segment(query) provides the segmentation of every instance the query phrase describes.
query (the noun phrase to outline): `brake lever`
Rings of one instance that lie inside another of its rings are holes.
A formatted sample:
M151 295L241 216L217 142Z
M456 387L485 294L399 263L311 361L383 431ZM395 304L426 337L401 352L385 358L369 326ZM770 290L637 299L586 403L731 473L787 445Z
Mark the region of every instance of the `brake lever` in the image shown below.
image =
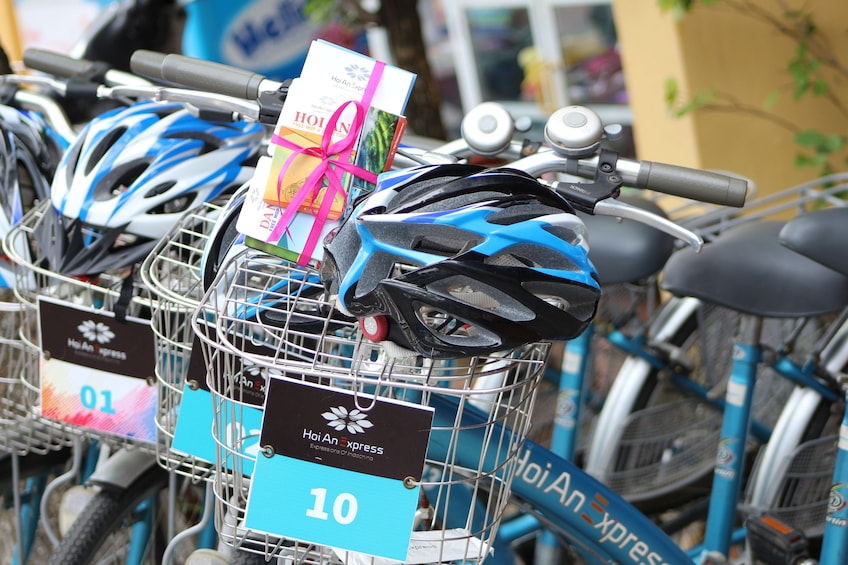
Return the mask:
M606 199L595 203L594 214L629 219L643 223L683 241L694 248L696 252L700 251L703 245L703 239L693 232L661 216L656 215L641 208L612 199Z
M185 103L201 108L225 111L236 113L246 118L258 121L260 117L260 107L256 102L219 94L169 87L162 87L157 89L153 99L157 101L165 101Z

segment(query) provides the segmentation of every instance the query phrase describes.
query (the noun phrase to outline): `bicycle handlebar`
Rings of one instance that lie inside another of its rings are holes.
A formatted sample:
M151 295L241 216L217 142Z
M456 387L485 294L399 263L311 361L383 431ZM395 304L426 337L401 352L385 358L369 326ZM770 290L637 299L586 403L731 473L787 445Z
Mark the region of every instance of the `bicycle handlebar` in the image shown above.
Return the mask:
M647 188L663 193L726 206L739 207L744 205L748 188L747 182L742 179L707 171L648 161L642 161L633 186L639 188Z
M510 166L536 176L551 172L562 172L585 178L595 178L598 170L608 166L620 175L622 184L636 188L647 189L667 194L725 206L740 207L744 205L748 186L745 180L718 173L662 163L622 158L618 158L615 163L602 163L600 156L596 155L588 158L576 159L563 156L552 150L547 150L514 162Z
M67 55L47 50L36 48L27 48L23 54L23 62L28 67L37 70L59 77L70 77L76 75L88 74L94 72L99 69L102 65L85 59L76 59Z
M149 81L133 74L110 68L105 64L84 59L78 59L58 52L37 48L27 48L23 54L24 64L29 68L40 71L58 77L67 79L78 76L95 76L102 72L102 81L108 85L142 86L149 85Z
M748 187L747 182L743 179L713 172L644 160L636 160L619 158L615 169L621 174L624 184L637 188L649 189L667 194L725 206L740 207L744 205ZM594 173L598 166L596 157L590 166L591 174L588 170L579 176L587 176Z
M136 50L131 57L130 66L133 72L158 80L249 100L255 100L262 91L276 91L283 84L271 80L260 74L227 65L176 54L168 54L147 50Z
M606 161L605 153L577 153L568 143L573 132L584 142L586 133L585 120L576 128L570 130L571 119L562 119L575 110L593 118L591 110L578 107L569 107L550 118L548 127L553 133L550 140L553 150L541 152L514 162L509 166L521 169L536 177L546 172L563 172L586 178L595 179L600 171L617 174L619 183L719 205L740 207L744 204L747 188L747 181L722 174L655 162L616 158L611 162ZM257 73L222 64L179 55L138 49L132 56L130 64L133 71L154 78L215 93L256 101L266 92L282 88L282 83L272 81ZM490 120L492 111L488 109L485 119ZM600 131L596 134L599 140L604 132Z

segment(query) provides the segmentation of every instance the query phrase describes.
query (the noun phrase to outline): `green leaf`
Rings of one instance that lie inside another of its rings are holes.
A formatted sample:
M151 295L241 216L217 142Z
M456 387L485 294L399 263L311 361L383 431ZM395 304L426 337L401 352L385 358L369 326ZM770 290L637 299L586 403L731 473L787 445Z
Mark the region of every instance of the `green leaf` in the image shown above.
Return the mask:
M823 144L825 139L823 134L816 130L804 130L795 135L795 143L802 147L814 148Z
M665 84L665 98L666 104L669 108L673 107L677 100L679 95L679 89L678 84L675 78L671 77L666 79Z
M766 98L763 103L764 109L769 110L773 109L777 103L779 99L780 95L779 91L772 91Z
M820 96L828 93L829 89L829 85L825 80L821 78L817 78L813 84L813 93L818 96Z
M807 155L799 154L795 156L794 164L796 168L803 168L808 167L812 165L812 160Z
M828 153L832 153L841 150L845 146L846 140L843 136L836 134L830 134L825 138L823 143L821 147L824 151Z

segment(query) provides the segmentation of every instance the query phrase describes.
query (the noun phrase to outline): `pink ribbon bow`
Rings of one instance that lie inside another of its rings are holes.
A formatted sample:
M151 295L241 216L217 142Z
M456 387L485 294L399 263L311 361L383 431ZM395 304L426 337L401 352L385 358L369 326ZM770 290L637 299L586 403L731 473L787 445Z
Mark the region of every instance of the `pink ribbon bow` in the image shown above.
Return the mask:
M277 196L280 201L283 178L286 171L296 157L303 155L317 157L321 163L312 171L287 205L280 219L272 230L269 241L278 241L288 228L303 203L307 200L312 211L326 181L326 191L315 214L315 220L296 264L303 266L307 265L318 242L336 196L341 193L344 206L347 202L347 193L344 188L340 171L347 172L372 184L376 183L377 175L349 162L351 153L357 140L365 119L366 114L385 64L378 62L373 71L362 101L350 100L339 106L330 118L322 136L321 145L317 147L303 147L277 134L272 135L271 142L291 150L292 153L283 164L277 178ZM355 114L347 135L336 142L331 141L338 121L348 104L354 104Z

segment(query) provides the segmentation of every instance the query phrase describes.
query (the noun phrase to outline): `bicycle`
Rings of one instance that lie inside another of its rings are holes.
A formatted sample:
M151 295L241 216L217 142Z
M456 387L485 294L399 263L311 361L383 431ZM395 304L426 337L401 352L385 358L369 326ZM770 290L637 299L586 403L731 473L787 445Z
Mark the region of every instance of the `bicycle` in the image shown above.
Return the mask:
M151 304L144 289L132 273L134 259L143 258L144 241L133 236L132 245L119 245L112 272L103 272L98 268L106 264L89 254L87 261L66 261L72 253L50 255L53 244L62 245L63 227L44 228L53 219L48 198L26 215L4 241L8 255L16 262L17 283L15 288L24 312L21 330L30 351L38 352L21 375L21 382L32 394L26 409L31 413L42 411L40 375L37 356L41 351L39 329L39 313L47 299L87 307L93 316L100 312L116 312L116 317L148 318ZM155 450L154 444L132 439L137 430L109 429L62 424L63 419L52 419L45 414L36 418L46 429L59 431L76 444L81 436L117 452L92 473L83 475L83 479L98 489L86 507L83 519L98 524L121 525L120 517L129 514L150 533L133 538L145 541L130 547L131 559L149 558L157 560L155 550L149 551L145 538L158 535L155 514L158 495L169 485L174 493L170 501L162 501L166 509L171 502L170 526L172 530L178 527L175 523L176 482L149 457ZM85 90L90 97L115 99L155 97L160 90L147 81L125 73L94 73L101 68L96 64L38 50L30 50L24 55L28 66L71 79L62 80L44 77L3 77L6 82L41 86L64 94L67 80L94 77ZM109 389L102 391L84 385L80 398L84 405L99 413L115 411ZM178 216L180 205L187 206L192 202L177 199L154 212L161 221ZM62 559L82 554L84 563L91 558L87 547L65 547ZM261 126L251 126L256 148L263 135ZM160 105L154 110L160 117L169 112L166 106ZM240 182L237 175L228 175L224 182ZM83 236L88 244L96 230L92 229ZM32 249L36 256L21 254L18 249ZM212 130L204 133L205 142L211 142L210 134L218 135ZM127 259L130 275L118 263ZM251 170L244 168L240 174L247 179ZM147 505L146 518L142 512L142 500ZM193 512L192 508L176 507L179 511ZM76 479L80 474L75 473L62 479ZM71 251L76 240L71 236ZM164 184L155 193L161 195ZM215 118L224 117L213 112Z
M3 489L5 515L3 521L12 533L9 544L4 544L3 559L8 562L25 563L32 554L35 545L41 502L49 492L46 487L47 479L62 472L69 459L66 439L40 426L27 409L24 400L28 392L18 379L22 368L32 361L19 332L19 321L23 306L14 298L15 274L11 265L4 259L0 264L0 356L5 369L0 382L0 423L0 448L8 479ZM47 197L51 178L62 149L68 145L73 134L59 105L52 98L2 83L0 87L0 132L2 197L0 201L0 233L6 234L23 215Z
M196 329L201 336L205 332L208 334L211 330L214 334L215 332L214 328L210 328L207 321L209 317L205 315L198 315L195 321L198 325ZM533 174L538 174L544 171L546 166L541 158L527 158L531 160L525 163ZM242 356L250 361L255 365L259 365L269 370L273 369L272 363L263 364L259 358L254 354L242 354ZM226 455L222 454L222 461L230 462L236 460L240 457L240 453L233 449L228 449ZM584 163L582 172L585 174L594 175L594 166L597 166L598 162L597 160L588 159L589 163ZM228 485L228 489L227 492L220 495L221 499L225 504L230 501L230 494L240 492L240 489L229 490L229 482L222 480L221 485ZM222 363L241 363L236 360L225 361L227 355L233 353L233 352L230 348L220 349L217 355L223 356ZM676 184L680 179L680 177L676 177L672 171L676 171L676 169L665 169L665 171L669 173L670 176L664 179L670 181L670 185ZM253 301L248 304L248 301L241 305L242 310L246 309L249 307L254 309L266 307ZM303 274L300 274L292 278L298 281L298 284L303 285L309 280L309 277ZM231 332L226 329L221 331L225 336L229 336L229 339L234 339L233 335L238 336L238 332ZM224 516L232 516L232 513L228 512L221 512L219 519L219 526L223 526L223 520ZM242 545L251 541L249 537L237 539L236 541L236 545ZM262 551L274 551L281 548L282 545L274 546L269 550L269 546L266 545L262 546ZM258 269L260 274L253 275L259 277L272 278L273 275ZM237 401L229 397L225 399L236 407L233 412L234 414L238 413ZM241 309L235 306L230 309L224 308L223 311L228 315ZM219 318L222 311L219 303L215 309L216 319ZM316 312L315 308L317 308L317 312L321 312L319 305L311 304L312 310L308 310L313 314ZM297 353L296 348L298 347L302 349L306 346L298 344L291 346L295 348L292 353L293 358ZM231 320L232 323L245 325L248 324L245 320L241 319L237 320ZM243 476L239 473L233 473L232 481L242 480L238 478ZM276 297L270 300L283 301L285 295L280 296L278 292ZM223 441L222 439L220 445L232 446L234 444L230 441ZM218 427L219 430L225 430L226 426L223 420ZM225 467L238 470L242 468L232 464ZM229 284L233 279L227 279L227 285L229 288L233 288L233 284ZM270 333L266 330L262 330L261 334L267 337ZM633 175L634 181L638 183L638 173ZM588 203L584 201L582 204L588 208L593 202ZM262 263L261 259L253 259L259 265L263 264ZM215 389L216 383L210 382L210 388ZM676 188L672 186L667 186L665 187L672 191ZM301 310L296 313L301 316L306 315ZM718 178L708 175L704 178L713 179ZM659 179L659 184L664 185L663 179ZM605 203L601 203L600 209L603 210ZM267 268L273 270L274 266L267 266ZM635 169L630 169L629 172L633 173ZM624 213L619 210L613 213ZM231 292L241 292L238 290L234 290ZM238 514L238 509L236 509L236 517ZM658 170L663 171L662 166ZM231 370L235 366L229 366ZM578 164L578 171L580 170L580 166ZM281 353L281 355L285 355L288 353ZM626 213L631 213L628 209ZM225 275L219 275L219 277L223 277ZM309 305L306 301L304 305ZM274 335L273 330L270 334ZM234 347L233 349L238 349L238 347ZM222 336L216 335L217 338ZM320 339L320 335L316 336ZM223 412L227 412L226 408ZM247 438L239 438L243 440ZM647 551L645 551L645 555L647 555ZM538 469L541 470L543 466ZM661 224L667 227L665 224ZM307 300L305 297L303 300ZM547 156L549 159L550 155ZM217 324L221 322L216 322Z
M643 510L665 509L669 498L680 500L681 484L685 485L691 499L696 500L707 492L720 427L723 384L729 371L730 338L739 317L733 310L690 297L674 298L666 303L650 325L643 347L634 349L614 383L609 398L598 419L598 431L588 451L586 469L599 479L615 488ZM763 341L773 353L760 371L759 379L768 379L768 387L757 393L753 434L756 443L764 445L770 435L783 404L792 394L791 382L784 377L798 371L797 366L817 351L816 341L823 322L812 321L800 331L793 331L792 320L772 318L765 321ZM714 240L726 231L743 225L792 213L802 213L823 202L836 206L841 205L837 196L844 188L844 177L837 175L812 181L748 202L742 215L719 209L687 220L685 224L707 240ZM686 344L687 326L698 320L702 329L701 342L715 345L692 349ZM686 425L670 429L662 423L675 420L675 413L678 420L686 415ZM664 404L649 399L663 398ZM717 356L719 351L727 351L727 355Z

